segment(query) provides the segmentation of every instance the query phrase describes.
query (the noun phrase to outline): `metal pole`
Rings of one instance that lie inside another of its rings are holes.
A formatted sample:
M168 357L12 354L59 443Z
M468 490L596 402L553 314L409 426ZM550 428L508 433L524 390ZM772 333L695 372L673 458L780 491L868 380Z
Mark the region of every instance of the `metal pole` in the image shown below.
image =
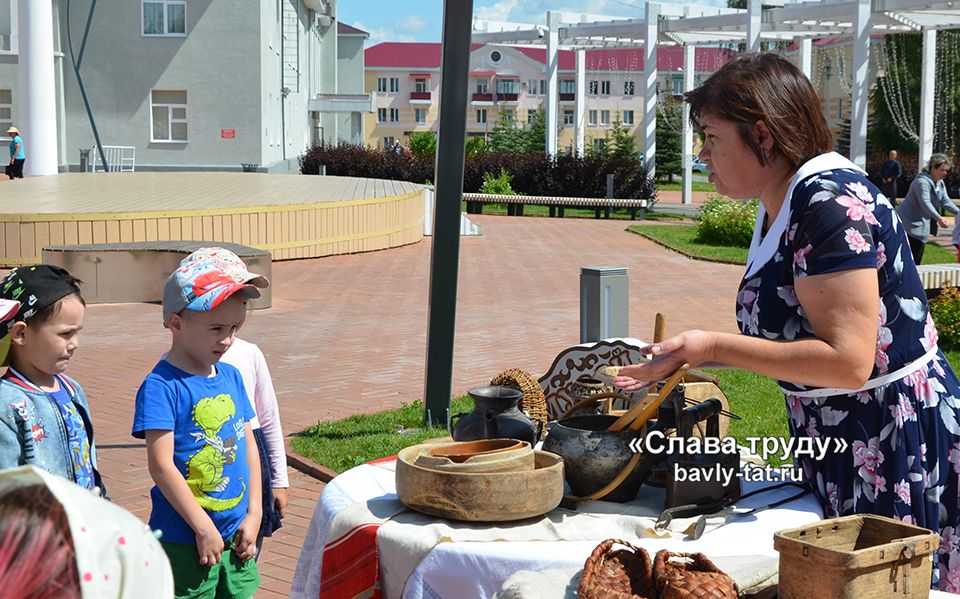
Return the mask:
M466 128L466 113L473 4L473 0L444 0L440 104L436 161L436 186L432 251L430 273L430 291L424 401L425 411L424 424L446 424L451 394L459 255L460 208L462 199Z
M935 29L922 29L922 60L920 121L919 138L919 151L918 160L921 167L925 166L933 152L934 132L935 87L936 77L935 71L937 34Z
M869 98L868 77L872 7L871 0L859 0L855 5L854 28L854 48L853 83L851 105L850 160L862 168L866 168L866 145Z

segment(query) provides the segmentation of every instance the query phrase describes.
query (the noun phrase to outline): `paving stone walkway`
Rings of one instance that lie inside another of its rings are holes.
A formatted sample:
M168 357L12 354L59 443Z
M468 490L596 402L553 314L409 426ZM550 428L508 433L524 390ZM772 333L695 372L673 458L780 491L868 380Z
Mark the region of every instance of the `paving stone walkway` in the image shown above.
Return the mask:
M741 267L690 260L625 231L626 221L473 216L485 229L484 236L462 239L453 381L454 394L485 382L504 369L518 367L540 376L560 351L579 342L579 267L610 265L629 267L631 336L651 339L655 312L666 314L668 333L696 327L735 332L734 303ZM268 359L280 401L284 430L288 435L320 421L391 408L422 397L426 340L428 286L431 245L429 238L420 243L395 250L320 259L280 262L273 264L273 308L251 314L241 336L260 345ZM130 437L135 392L141 381L170 343L157 304L90 305L80 347L68 372L80 381L90 398L102 466L112 498L144 519L148 516L150 479L143 442ZM286 597L300 547L322 484L292 470L292 506L283 529L267 543L260 570L265 582L257 597Z

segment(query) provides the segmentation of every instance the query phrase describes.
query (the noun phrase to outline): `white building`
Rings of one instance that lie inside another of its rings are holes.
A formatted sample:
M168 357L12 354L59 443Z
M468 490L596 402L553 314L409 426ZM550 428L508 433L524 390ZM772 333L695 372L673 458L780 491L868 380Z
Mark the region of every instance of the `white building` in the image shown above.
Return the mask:
M137 169L239 169L242 162L277 171L296 170L296 159L308 145L320 139L363 143L363 113L372 111L371 98L363 90L363 41L368 34L336 21L336 0L128 0L96 4L79 70L102 145L135 147ZM78 167L80 150L94 147L94 137L71 61L70 39L77 59L92 0L72 0L68 16L65 0L28 0L32 2L52 2L54 81L49 84L56 97L57 164L61 170ZM18 125L31 156L42 152L27 124L37 117L24 111L19 54L28 36L42 30L42 23L28 22L28 31L21 30L18 0L0 0L0 126Z

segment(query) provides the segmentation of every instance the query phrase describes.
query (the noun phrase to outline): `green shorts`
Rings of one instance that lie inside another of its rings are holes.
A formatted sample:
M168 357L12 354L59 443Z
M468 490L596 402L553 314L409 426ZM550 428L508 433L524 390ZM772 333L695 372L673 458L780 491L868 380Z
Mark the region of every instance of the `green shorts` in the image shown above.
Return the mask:
M176 599L198 599L202 598L231 599L247 599L253 596L261 581L254 558L244 562L232 552L232 539L225 543L225 549L220 562L212 566L203 566L199 564L199 554L195 545L160 542L169 559L174 577Z

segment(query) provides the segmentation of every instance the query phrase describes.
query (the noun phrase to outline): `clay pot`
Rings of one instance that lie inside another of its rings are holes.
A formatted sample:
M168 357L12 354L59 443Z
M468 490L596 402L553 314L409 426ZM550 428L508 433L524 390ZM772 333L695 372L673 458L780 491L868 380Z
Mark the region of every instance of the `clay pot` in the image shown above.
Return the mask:
M533 445L539 437L538 429L529 418L518 410L518 403L523 396L523 391L503 386L487 386L470 389L468 393L474 402L474 410L468 414L458 414L452 418L460 418L451 431L452 437L457 441L467 441L485 439L507 438L525 441Z
M560 455L565 463L565 478L575 496L586 496L602 488L613 480L627 465L633 454L629 444L637 435L635 431L626 430L611 432L606 430L618 417L610 415L582 415L563 419L553 425L543 445L543 449ZM604 497L604 501L626 502L634 499L645 477L635 470L617 489Z

